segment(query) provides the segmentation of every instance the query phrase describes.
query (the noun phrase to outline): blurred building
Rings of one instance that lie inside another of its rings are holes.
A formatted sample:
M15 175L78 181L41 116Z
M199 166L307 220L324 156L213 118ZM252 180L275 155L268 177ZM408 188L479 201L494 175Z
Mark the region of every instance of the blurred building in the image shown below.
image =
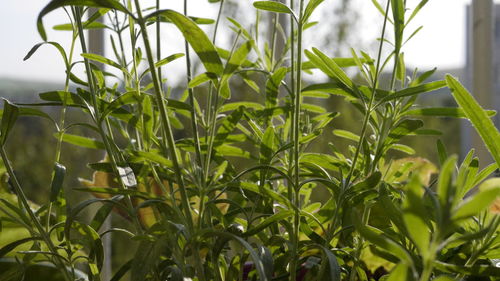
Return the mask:
M500 4L492 4L492 1L478 1L466 7L466 60L464 80L465 85L483 107L487 109L500 110L500 98L497 93L500 91L500 52L495 51L500 49ZM461 138L462 146L461 153L463 158L472 147L476 148L477 154L484 164L493 162L492 158L488 154L482 142L477 136L470 123L466 120L462 121ZM500 115L497 114L493 120L498 127L500 119Z

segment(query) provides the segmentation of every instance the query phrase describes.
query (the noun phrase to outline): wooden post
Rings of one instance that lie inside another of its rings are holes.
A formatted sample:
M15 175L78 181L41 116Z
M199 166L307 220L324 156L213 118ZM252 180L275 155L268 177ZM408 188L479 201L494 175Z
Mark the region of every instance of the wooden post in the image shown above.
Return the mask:
M488 109L494 108L494 78L493 71L494 49L493 45L494 41L494 9L493 0L473 0L471 14L472 18L469 22L469 27L470 36L468 36L469 58L469 65L468 69L470 73L472 92L475 97L482 106ZM484 167L493 161L482 140L476 132L469 127L468 134L472 138L469 142L476 151L476 154L479 158L481 167Z

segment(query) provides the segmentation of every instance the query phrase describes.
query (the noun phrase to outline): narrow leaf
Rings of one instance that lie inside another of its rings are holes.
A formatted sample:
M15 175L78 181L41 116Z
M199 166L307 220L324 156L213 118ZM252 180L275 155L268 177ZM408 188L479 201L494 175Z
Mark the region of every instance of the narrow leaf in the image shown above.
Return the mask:
M446 75L446 83L451 90L453 96L460 107L464 110L465 114L475 128L486 145L486 146L498 165L500 165L500 134L492 121L488 116L487 112L483 109L468 91L461 85L459 81L454 78L450 75Z
M446 82L441 80L441 81L430 82L428 83L404 89L396 92L390 95L386 96L380 100L379 104L389 101L405 97L408 97L437 90L446 86Z
M146 17L147 18L160 15L168 18L182 33L186 40L197 54L207 71L217 74L219 77L223 72L222 62L215 47L212 42L202 29L201 30L194 21L175 11L171 10L160 10Z
M62 165L61 164L56 162L53 169L53 176L51 186L50 201L54 203L57 199L62 188L66 171L66 168Z
M0 126L0 146L3 146L5 143L9 133L16 121L19 114L19 108L8 101L8 100L4 99L4 105L1 123Z
M452 219L457 220L465 219L475 215L479 213L483 210L489 207L500 195L500 178L493 178L488 180L481 184L479 188L479 192L470 197L469 197L456 207Z
M46 41L47 37L43 23L43 17L54 10L66 6L80 6L100 8L107 8L112 9L126 13L134 18L134 15L131 13L123 6L117 1L113 0L53 0L47 4L38 15L37 24L38 31L43 40Z
M433 107L431 108L421 108L409 110L404 113L405 115L424 116L433 116L444 117L463 118L467 118L466 114L462 108L444 107ZM496 111L492 110L488 110L486 111L489 117L492 117L496 115Z
M75 145L87 148L98 149L105 149L105 147L103 143L94 139L76 135L64 133L62 140L65 142ZM56 132L55 137L58 137L58 134Z

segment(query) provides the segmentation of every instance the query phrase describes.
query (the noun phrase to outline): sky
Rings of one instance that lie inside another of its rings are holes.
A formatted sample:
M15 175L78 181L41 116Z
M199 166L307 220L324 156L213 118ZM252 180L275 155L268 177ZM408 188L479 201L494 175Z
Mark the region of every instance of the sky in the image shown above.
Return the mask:
M64 66L55 49L45 45L27 61L23 61L23 58L33 45L42 41L36 30L36 19L38 12L50 1L46 0L24 0L22 1L0 1L0 33L3 38L0 42L0 78L20 78L32 80L57 82L64 80ZM409 28L413 30L423 25L423 29L404 47L405 59L408 66L426 69L437 67L441 69L463 67L465 60L465 12L466 6L472 0L430 0ZM378 25L373 23L380 23L380 16L374 8L370 0L356 0L359 7L362 21L360 31L363 37L373 40L379 36L379 32L375 29ZM208 4L208 0L191 0L191 15L207 17L207 13L215 17L216 5ZM47 16L44 21L47 31L54 25L66 22L66 17L62 11L54 11ZM49 31L49 40L61 42L66 48L69 44L68 32ZM182 1L176 0L174 1L164 1L169 8L180 10ZM165 32L165 42L175 39L175 34ZM419 1L417 0L408 0L409 7L414 7ZM330 5L337 0L325 0L324 6Z

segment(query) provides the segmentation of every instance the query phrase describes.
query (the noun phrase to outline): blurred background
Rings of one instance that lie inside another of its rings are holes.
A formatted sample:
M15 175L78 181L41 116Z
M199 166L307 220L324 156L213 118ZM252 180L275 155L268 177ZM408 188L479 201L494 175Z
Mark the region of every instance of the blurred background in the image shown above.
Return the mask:
M0 1L0 29L2 36L0 47L0 97L16 102L29 103L38 101L38 93L63 89L65 76L64 65L55 48L43 45L28 61L22 61L32 46L42 41L36 29L37 14L50 1L46 0L24 0L20 1ZM427 71L434 68L438 68L431 80L443 79L445 73L451 73L467 85L471 91L474 87L472 72L474 68L472 57L474 42L472 27L477 25L472 24L471 0L431 0L407 28L406 36L423 26L421 30L404 46L407 73ZM305 48L317 47L331 56L351 56L350 48L364 51L375 57L383 19L370 0L326 0L314 17L321 23L306 32ZM39 118L22 117L16 125L8 142L7 150L22 184L34 202L43 203L47 200L56 141L53 135L55 131L48 122ZM468 123L455 119L427 119L426 128L443 131L441 136L410 138L406 143L415 148L418 156L424 157L436 163L436 140L441 139L447 146L448 152L462 155L473 146L472 132ZM104 155L102 151L88 150L64 144L61 162L68 168L65 186L68 190L81 187L78 178L91 178L92 172L85 164L100 161ZM493 51L500 48L500 6L486 10L486 20L492 19L489 31L492 37L491 48L483 53L489 64L492 87L488 88L485 97L480 102L489 109L497 109L498 102L495 93L500 81L497 69L500 61ZM251 1L226 0L220 31L216 44L229 50L234 34L227 28L229 24L227 17L235 18L244 26L249 28L255 21L256 14ZM61 10L50 13L44 20L49 40L59 42L64 48L69 48L71 32L50 30L52 26L69 22L68 16ZM352 108L338 98L333 97L328 100L327 108L344 113L331 127L349 129L360 121ZM169 64L164 74L168 79L167 85L177 92L181 91L185 81L185 62L181 59ZM178 40L180 34L172 27L163 24L162 31L163 48L161 53L165 55L184 51L184 42ZM218 5L204 0L190 0L189 15L216 19ZM447 89L424 95L417 103L429 106L456 106ZM240 82L241 88L232 98L239 100L250 99L256 94ZM182 0L170 1L160 1L162 7L182 11ZM101 37L105 46L104 54L114 59L108 39L109 35L105 30ZM69 111L67 123L76 122L83 118L80 113ZM304 76L305 82L327 80L324 76L315 74ZM328 131L319 143L324 146L335 137ZM262 18L264 25L259 31L265 37L265 22L270 22L264 12ZM72 201L80 201L86 194L72 193ZM45 107L45 111L57 116L59 109ZM154 6L155 0L145 0L142 7ZM408 6L415 7L421 0L407 0ZM202 26L209 34L214 26ZM232 87L240 87L237 80ZM74 130L73 134L85 133ZM77 48L75 54L82 52Z

